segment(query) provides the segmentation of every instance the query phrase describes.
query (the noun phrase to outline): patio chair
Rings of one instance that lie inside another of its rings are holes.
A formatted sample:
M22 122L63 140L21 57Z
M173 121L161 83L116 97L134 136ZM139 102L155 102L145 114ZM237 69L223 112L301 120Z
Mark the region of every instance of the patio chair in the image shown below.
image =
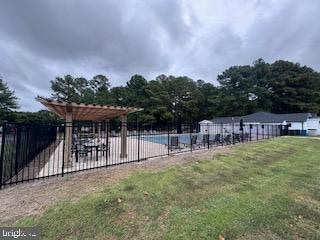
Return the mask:
M209 141L209 135L208 134L204 134L203 137L203 138L202 142L204 146L208 145Z
M249 133L245 133L243 137L244 142L245 141L249 141Z
M179 138L178 136L172 136L170 139L170 145L168 146L171 151L176 150L180 150L184 148L181 145L180 147Z
M81 144L77 144L75 147L75 152L76 162L78 162L80 156L82 158L86 158L88 157L88 153L90 152L88 148L86 148L86 146Z
M231 134L229 134L223 138L223 143L228 144L226 145L231 144L232 144L231 139Z
M219 138L217 141L217 136L216 134L215 139L211 140L210 141L210 137L209 134L204 134L203 137L202 143L205 147L209 144L210 146L215 144L216 142L220 142L220 133L219 136L218 138Z
M191 138L191 143L192 145L196 145L197 143L197 135L192 135Z
M235 142L244 142L248 140L249 138L249 134L247 133L237 133L239 134L235 134Z
M222 142L221 135L220 134L216 134L214 140L213 138L212 144L221 144Z
M236 133L234 133L234 142L241 142L241 138L240 134Z
M72 137L72 139L71 152L74 153L76 152L76 147L78 143L78 142L77 138L75 134L73 134Z
M188 144L188 147L193 148L200 147L198 143L197 142L197 135L192 135L190 140L190 144Z
M112 143L108 142L108 144L102 143L104 144L99 145L98 151L100 152L101 151L104 157L105 152L109 153L108 154L109 157L110 155L110 144Z

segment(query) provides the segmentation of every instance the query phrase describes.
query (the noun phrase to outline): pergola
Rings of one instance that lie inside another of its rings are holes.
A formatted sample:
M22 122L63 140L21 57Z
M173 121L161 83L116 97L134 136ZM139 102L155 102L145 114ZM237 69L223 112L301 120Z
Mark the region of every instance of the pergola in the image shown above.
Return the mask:
M118 117L120 117L121 123L121 150L120 157L123 158L127 157L127 115L132 113L144 110L142 108L128 107L116 106L108 105L88 104L71 102L57 101L50 99L41 97L37 97L36 100L42 104L52 112L64 119L66 123L65 134L65 145L64 154L66 163L70 163L71 156L72 136L72 122L75 120L91 121L100 122L105 121L107 122L111 119Z

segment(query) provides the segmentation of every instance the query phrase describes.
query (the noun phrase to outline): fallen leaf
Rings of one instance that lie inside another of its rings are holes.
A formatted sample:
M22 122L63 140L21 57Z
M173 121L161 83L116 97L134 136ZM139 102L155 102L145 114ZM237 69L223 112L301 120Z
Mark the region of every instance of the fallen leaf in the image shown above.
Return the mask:
M122 201L122 199L120 198L118 198L118 203L121 203Z
M219 240L225 240L224 236L220 234L219 236Z
M303 219L303 216L301 215L297 216L300 218L298 219Z
M149 194L149 193L145 191L144 194L146 196L150 195Z

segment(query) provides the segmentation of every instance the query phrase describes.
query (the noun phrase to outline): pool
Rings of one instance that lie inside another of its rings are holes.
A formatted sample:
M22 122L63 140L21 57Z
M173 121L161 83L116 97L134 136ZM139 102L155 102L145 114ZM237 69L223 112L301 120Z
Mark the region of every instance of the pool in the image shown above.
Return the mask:
M140 138L142 140L150 142L159 144L168 145L168 135L166 134L162 134L160 135L141 135ZM190 145L190 134L171 134L169 135L170 139L172 136L178 136L179 140L179 142L183 144ZM197 136L197 143L201 143L203 140L203 134L199 133L195 134L192 134L192 136ZM214 137L215 136L210 136L210 139ZM136 136L135 138L137 138Z

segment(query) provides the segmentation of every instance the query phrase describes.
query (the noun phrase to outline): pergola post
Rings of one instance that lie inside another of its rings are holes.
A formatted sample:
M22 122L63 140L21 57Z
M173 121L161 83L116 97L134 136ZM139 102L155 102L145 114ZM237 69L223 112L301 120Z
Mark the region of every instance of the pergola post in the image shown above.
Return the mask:
M127 115L121 115L120 119L121 121L121 149L120 158L126 158L127 156Z
M102 141L101 140L101 122L99 122L97 123L98 133L98 142Z
M109 131L109 127L110 121L108 118L106 121L105 119L105 139L107 139L107 132Z
M72 138L72 122L73 120L72 115L72 111L70 110L66 112L66 116L65 121L66 119L65 130L65 138L64 157L64 162L65 166L70 167L72 166L71 154Z
M94 120L92 123L92 130L93 138L96 138L96 126Z

